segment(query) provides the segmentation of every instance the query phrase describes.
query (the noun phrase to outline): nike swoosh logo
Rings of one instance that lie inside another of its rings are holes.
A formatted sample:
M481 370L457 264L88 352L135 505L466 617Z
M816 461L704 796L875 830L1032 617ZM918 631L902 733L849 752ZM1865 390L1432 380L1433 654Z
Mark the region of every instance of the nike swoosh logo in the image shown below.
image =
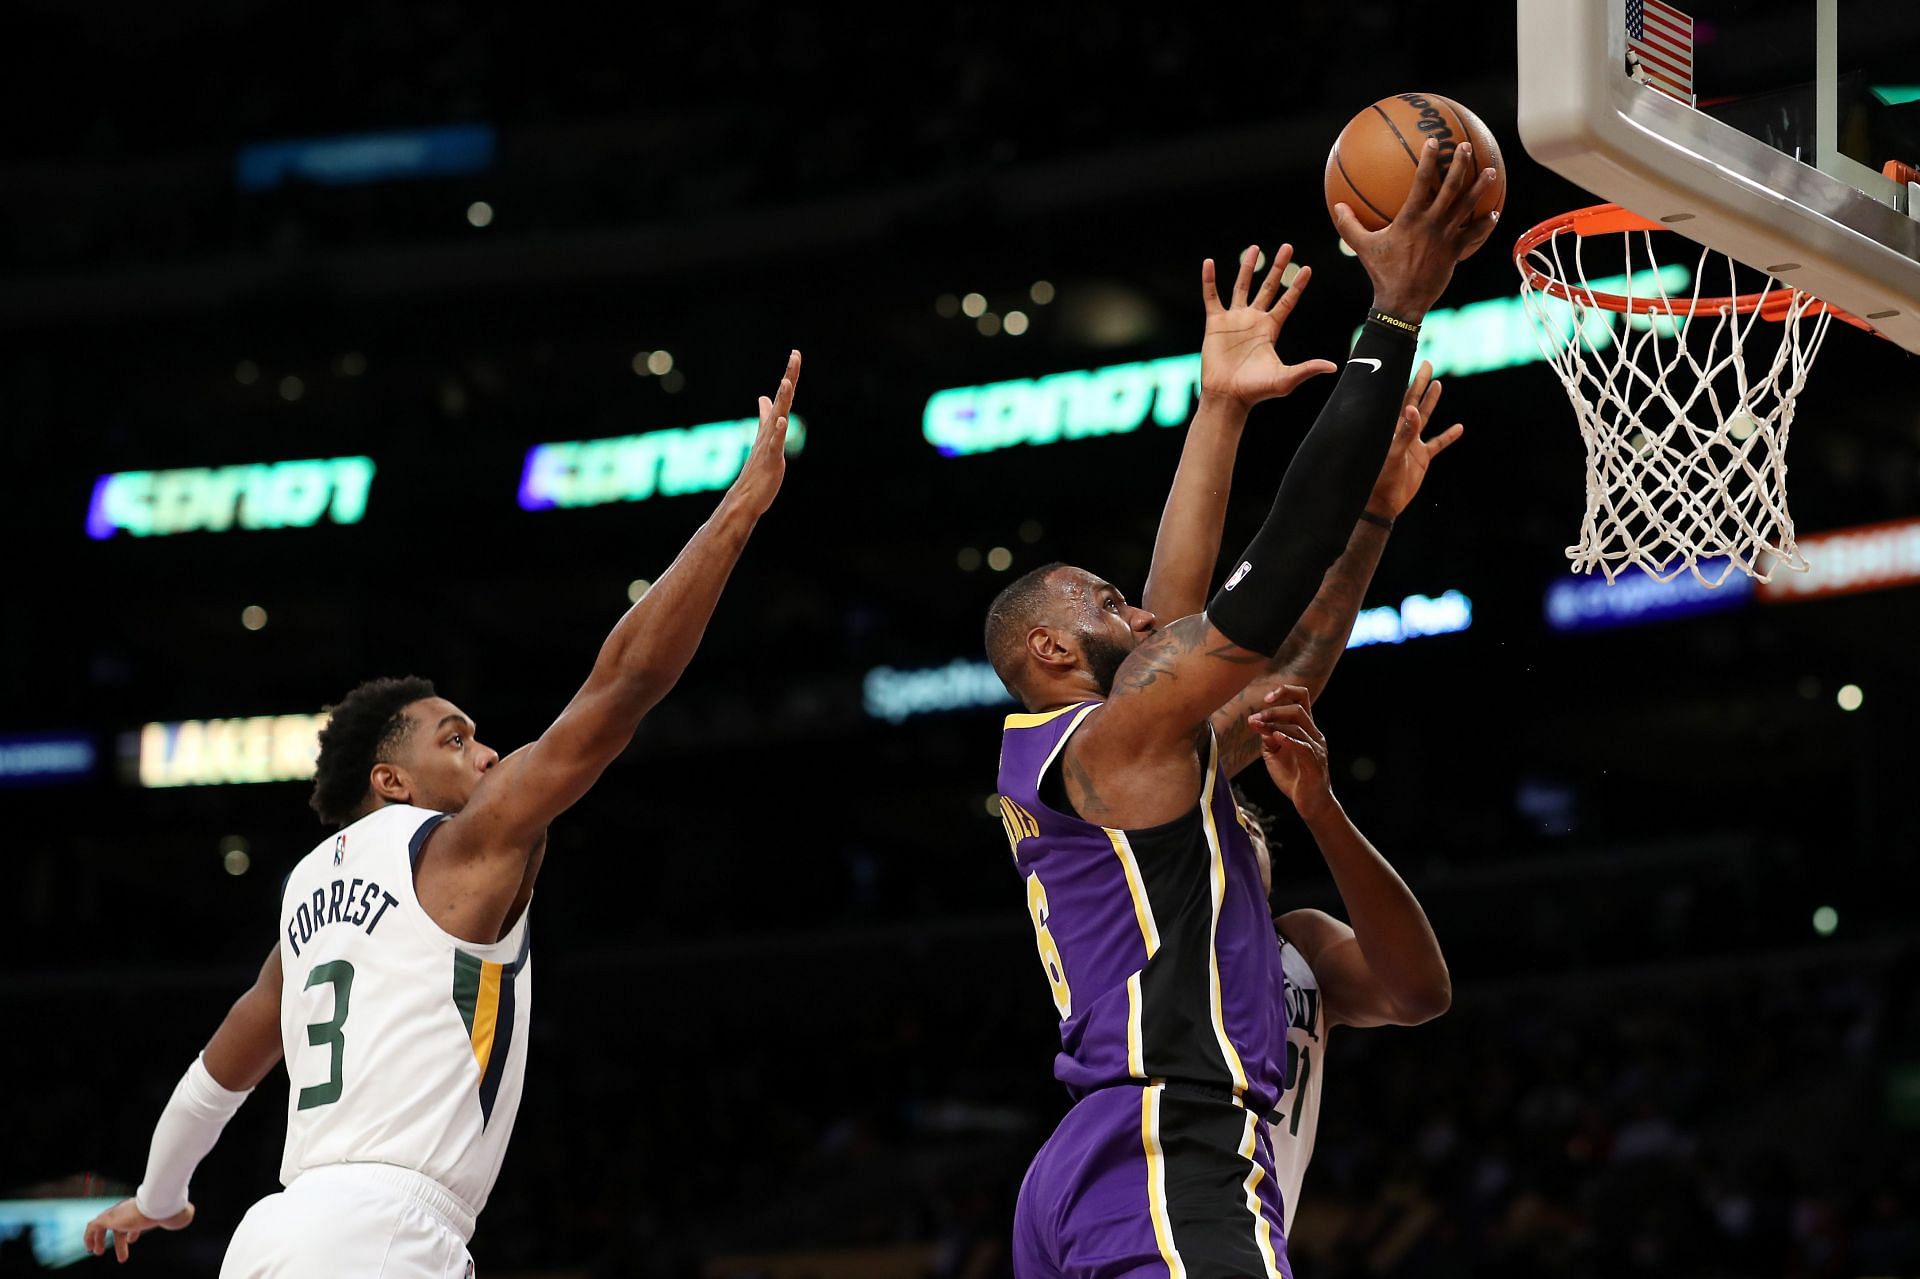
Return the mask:
M1371 366L1371 371L1379 371L1382 367L1381 358L1359 357L1348 360L1348 364L1359 364Z

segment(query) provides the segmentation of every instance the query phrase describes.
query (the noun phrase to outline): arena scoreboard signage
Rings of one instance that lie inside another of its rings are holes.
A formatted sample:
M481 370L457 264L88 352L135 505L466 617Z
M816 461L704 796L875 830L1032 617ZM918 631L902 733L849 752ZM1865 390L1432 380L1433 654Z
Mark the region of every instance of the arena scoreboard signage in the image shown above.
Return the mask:
M1399 644L1421 637L1464 632L1472 625L1472 600L1457 590L1449 590L1438 596L1412 595L1404 598L1398 606L1383 606L1360 611L1346 646L1350 649L1380 644Z
M496 141L493 127L483 124L464 124L429 128L252 143L239 148L235 166L236 185L243 191L262 191L293 183L340 185L465 174L486 170L493 163Z
M1132 433L1150 421L1164 428L1186 424L1198 391L1200 356L1186 355L939 391L929 398L923 413L923 437L945 456L974 455L1022 445L1036 446L1099 436ZM1428 312L1424 320L1416 359L1431 360L1436 377L1459 377L1543 360L1535 328L1517 295ZM1670 295L1686 290L1692 277L1688 266L1675 264L1595 281L1594 289L1646 296L1661 288ZM1544 303L1570 330L1572 307L1556 298ZM1611 322L1606 313L1594 312L1587 323L1599 327ZM1642 316L1629 321L1642 329L1649 322Z
M0 735L0 786L24 787L79 780L93 773L96 759L94 739L86 733L51 732L47 733L13 733Z
M942 667L900 670L884 666L871 669L863 679L864 707L869 716L897 724L915 715L1010 704L1013 700L988 662L981 659L957 658Z
M327 717L316 713L241 718L148 723L138 733L137 778L142 787L159 788L304 780L313 777L319 748L318 737Z
M1429 311L1422 322L1415 359L1431 361L1436 378L1458 377L1502 369L1543 360L1538 335L1520 297L1514 296ZM1591 287L1600 292L1648 296L1663 291L1670 296L1685 292L1692 278L1691 269L1678 263L1594 281ZM1564 336L1572 333L1572 304L1547 296L1540 302ZM1609 313L1592 309L1585 320L1596 342L1606 342L1597 330L1604 330L1613 320ZM1628 323L1643 330L1651 320L1635 315Z
M1570 632L1635 624L1736 608L1756 601L1770 605L1920 584L1920 519L1908 519L1799 536L1796 543L1808 567L1802 572L1774 565L1767 583L1738 572L1728 575L1718 588L1708 588L1687 573L1663 583L1639 574L1622 576L1611 586L1600 577L1561 579L1547 587L1544 616L1553 631ZM1710 579L1720 573L1726 561L1718 557L1702 561L1701 569Z
M981 453L1022 445L1040 445L1101 435L1130 433L1149 421L1166 428L1186 423L1198 388L1200 357L1195 354L938 391L927 402L923 416L923 437L946 457Z
M88 535L104 541L123 531L137 537L312 526L324 518L339 525L357 524L364 515L376 466L369 457L345 457L158 471L134 471L101 475L95 483L87 520Z
M1549 628L1561 632L1575 632L1647 623L1729 609L1748 603L1753 593L1754 581L1743 573L1730 573L1718 588L1707 587L1687 572L1664 583L1640 574L1624 575L1611 585L1601 576L1559 579L1548 586L1543 609ZM1710 578L1717 576L1725 564L1724 556L1702 561L1701 570Z
M868 716L897 724L918 715L1010 705L1015 702L986 660L958 657L941 667L903 669L884 666L869 669L863 681L863 705ZM1362 610L1346 645L1350 649L1382 644L1396 645L1421 637L1460 632L1471 628L1472 601L1456 589L1437 596L1409 595L1398 605Z
M572 508L720 490L728 486L741 471L758 428L757 418L747 418L603 439L536 444L526 454L518 498L521 509ZM791 415L785 450L790 457L803 450L806 431L802 417Z
M121 1201L113 1196L102 1197L42 1198L0 1200L0 1243L19 1244L16 1258L24 1264L24 1254L29 1252L39 1266L26 1266L26 1272L67 1267L87 1257L83 1242L85 1225L90 1219Z
M1806 572L1775 571L1770 582L1757 585L1761 600L1774 603L1891 588L1920 582L1920 519L1910 519L1809 535L1798 539L1798 546L1809 567Z

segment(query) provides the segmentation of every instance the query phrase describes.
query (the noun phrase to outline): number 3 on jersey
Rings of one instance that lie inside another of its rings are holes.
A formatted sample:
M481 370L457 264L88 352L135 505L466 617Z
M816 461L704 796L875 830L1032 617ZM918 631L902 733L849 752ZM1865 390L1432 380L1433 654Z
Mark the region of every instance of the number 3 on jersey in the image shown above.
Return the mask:
M327 1045L331 1049L329 1078L326 1083L303 1088L299 1091L297 1109L303 1111L339 1101L343 1086L342 1068L345 1043L343 1027L348 1014L354 971L352 964L344 959L318 964L309 974L304 988L310 990L317 985L327 984L333 987L333 1015L328 1021L308 1024L307 1029L309 1046Z
M1037 946L1051 989L1052 997L1060 1016L1063 1020L1071 1014L1071 994L1060 953L1048 928L1050 912L1046 893L1036 873L1030 873L1026 878L1028 908L1035 929Z

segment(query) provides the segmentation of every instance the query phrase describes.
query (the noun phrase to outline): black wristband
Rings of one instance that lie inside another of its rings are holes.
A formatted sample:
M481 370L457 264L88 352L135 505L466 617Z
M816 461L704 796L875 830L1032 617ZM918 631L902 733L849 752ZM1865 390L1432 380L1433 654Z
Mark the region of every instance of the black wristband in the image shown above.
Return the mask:
M1410 334L1417 334L1421 327L1419 323L1405 320L1376 308L1370 308L1367 315L1368 319Z
M1394 519L1382 516L1368 510L1363 509L1359 517L1360 520L1370 523L1389 531L1394 527Z

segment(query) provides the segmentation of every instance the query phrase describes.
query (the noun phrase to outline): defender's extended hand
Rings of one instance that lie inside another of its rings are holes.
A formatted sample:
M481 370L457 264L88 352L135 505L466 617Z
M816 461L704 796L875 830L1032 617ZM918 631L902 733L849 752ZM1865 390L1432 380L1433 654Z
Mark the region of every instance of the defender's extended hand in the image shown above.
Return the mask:
M1442 383L1433 379L1431 362L1423 361L1405 396L1401 416L1390 451L1365 509L1389 519L1396 518L1417 495L1432 459L1463 437L1465 427L1458 422L1431 439L1422 439L1422 430L1431 422L1442 392Z
M796 350L790 353L783 378L774 398L759 397L759 424L755 439L740 473L728 490L728 498L756 518L766 512L780 488L785 468L785 444L791 410L801 366L801 353Z
M1377 232L1366 231L1343 202L1333 208L1335 228L1360 259L1374 284L1376 307L1405 321L1418 322L1445 290L1456 264L1476 251L1492 233L1499 212L1475 217L1475 206L1495 180L1492 168L1476 169L1471 144L1461 143L1442 177L1437 143L1429 138L1421 153L1415 177L1403 206L1388 226Z
M109 1234L117 1260L122 1263L128 1260L130 1246L145 1232L154 1229L180 1230L190 1224L195 1214L191 1202L180 1212L169 1218L157 1220L142 1214L133 1198L128 1198L95 1217L84 1227L83 1244L87 1251L96 1256L103 1255L109 1240Z
M1257 293L1248 299L1258 248L1251 245L1241 256L1229 306L1223 304L1218 293L1213 259L1202 262L1203 299L1207 316L1202 351L1201 389L1203 394L1246 406L1286 395L1311 377L1336 371L1337 366L1327 360L1313 360L1297 365L1286 365L1274 348L1275 341L1311 279L1311 267L1301 267L1291 284L1282 289L1281 278L1292 257L1292 245L1281 245Z
M1309 689L1299 685L1283 685L1266 694L1264 707L1249 717L1249 723L1259 737L1263 759L1270 777L1308 822L1334 804L1330 781L1330 768L1326 739L1311 717Z

